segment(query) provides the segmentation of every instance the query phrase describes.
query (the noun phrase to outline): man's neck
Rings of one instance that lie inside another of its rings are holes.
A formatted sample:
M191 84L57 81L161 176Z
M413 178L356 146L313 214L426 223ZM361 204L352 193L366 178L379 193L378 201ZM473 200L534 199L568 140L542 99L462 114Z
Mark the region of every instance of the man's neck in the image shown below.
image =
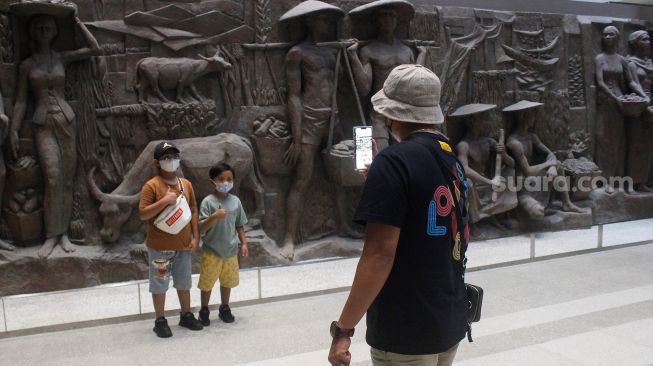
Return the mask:
M313 44L317 44L318 43L323 42L326 40L326 36L321 34L315 33L311 33L308 37L308 41Z
M478 140L481 136L482 134L479 132L471 130L472 131L468 131L465 137L466 140L470 141L474 141Z
M396 40L394 33L382 33L384 34L379 34L377 37L378 40L384 43L386 43L390 45L394 45Z

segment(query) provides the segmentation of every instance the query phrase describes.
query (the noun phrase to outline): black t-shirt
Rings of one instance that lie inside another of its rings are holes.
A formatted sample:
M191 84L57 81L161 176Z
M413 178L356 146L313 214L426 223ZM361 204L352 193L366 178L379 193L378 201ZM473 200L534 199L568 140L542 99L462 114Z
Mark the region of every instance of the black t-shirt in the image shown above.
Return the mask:
M370 222L387 224L401 229L394 265L388 278L379 294L367 312L367 341L370 346L388 352L416 355L442 353L458 343L466 334L467 302L464 281L463 259L469 238L469 231L466 194L466 183L463 170L446 138L426 132L410 134L405 141L385 149L376 157L371 165L354 221L363 224ZM443 167L449 167L450 171L443 172L433 155L438 153ZM430 148L422 144L431 144Z

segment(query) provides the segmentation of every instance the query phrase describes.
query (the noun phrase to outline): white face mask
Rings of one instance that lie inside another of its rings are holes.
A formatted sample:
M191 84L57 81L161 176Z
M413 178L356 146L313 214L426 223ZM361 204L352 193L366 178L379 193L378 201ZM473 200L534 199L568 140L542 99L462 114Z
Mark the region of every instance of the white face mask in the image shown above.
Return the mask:
M233 182L223 182L221 183L217 183L215 184L216 188L216 191L223 193L228 193L233 187Z
M176 172L179 167L180 163L180 159L167 159L165 160L161 160L160 163L161 169L162 169L167 172L173 173Z

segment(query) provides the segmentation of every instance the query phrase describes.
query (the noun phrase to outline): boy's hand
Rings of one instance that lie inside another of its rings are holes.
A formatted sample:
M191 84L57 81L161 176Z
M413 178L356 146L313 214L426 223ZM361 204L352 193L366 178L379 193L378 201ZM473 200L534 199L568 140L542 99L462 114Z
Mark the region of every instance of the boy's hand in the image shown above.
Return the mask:
M242 255L243 257L247 257L248 255L248 248L247 244L242 244L241 247Z
M199 239L197 238L193 238L190 243L190 250L192 251L196 251L198 249L199 243Z
M227 216L227 212L224 208L220 208L213 213L213 217L214 217L219 220L223 219Z
M167 192L161 200L162 201L169 205L175 204L177 199L177 194L168 187L168 191Z

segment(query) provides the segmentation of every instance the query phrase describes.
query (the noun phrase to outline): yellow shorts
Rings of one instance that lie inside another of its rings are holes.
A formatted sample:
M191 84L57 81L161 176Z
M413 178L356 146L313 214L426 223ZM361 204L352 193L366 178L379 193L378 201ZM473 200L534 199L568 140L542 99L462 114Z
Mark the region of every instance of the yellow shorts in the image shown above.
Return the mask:
M209 250L203 250L201 255L200 276L198 286L199 290L208 292L212 290L217 280L219 279L221 287L233 288L239 285L239 266L237 256L230 257L226 259L220 258Z

